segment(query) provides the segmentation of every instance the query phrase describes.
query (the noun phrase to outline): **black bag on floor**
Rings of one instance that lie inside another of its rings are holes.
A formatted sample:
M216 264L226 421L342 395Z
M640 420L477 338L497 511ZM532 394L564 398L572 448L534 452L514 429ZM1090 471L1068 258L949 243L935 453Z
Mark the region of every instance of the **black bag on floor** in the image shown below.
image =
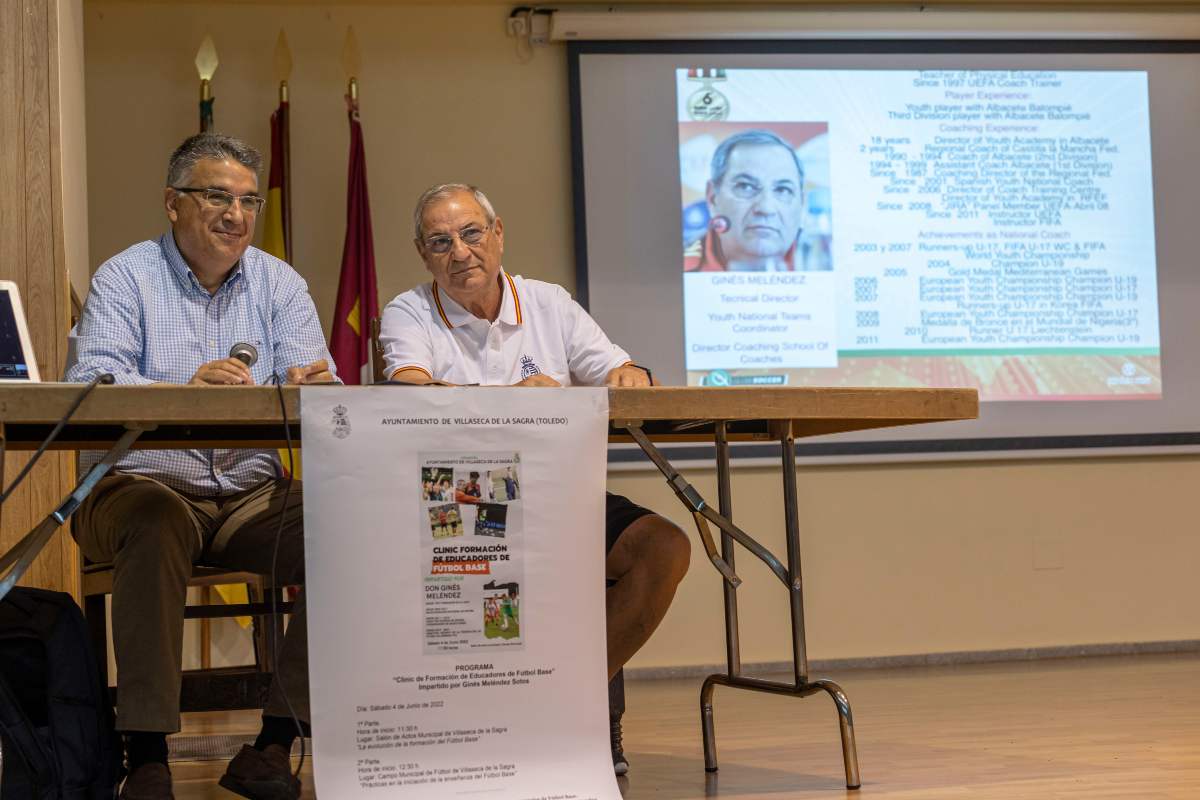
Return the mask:
M82 612L68 594L15 586L0 602L0 741L2 764L0 799L11 800L112 800L121 774L121 751L106 687L102 685Z

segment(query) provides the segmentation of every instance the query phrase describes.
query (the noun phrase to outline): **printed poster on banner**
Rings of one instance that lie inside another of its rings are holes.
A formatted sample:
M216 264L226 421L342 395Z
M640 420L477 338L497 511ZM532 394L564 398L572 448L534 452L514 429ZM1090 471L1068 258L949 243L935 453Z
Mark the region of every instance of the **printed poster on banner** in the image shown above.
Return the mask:
M470 652L496 648L519 648L522 643L519 613L524 566L521 503L519 496L519 453L505 453L438 452L420 454L420 498L417 524L422 530L421 576L424 589L424 647L426 653Z
M315 789L321 797L459 799L469 794L519 800L619 800L609 749L604 591L604 511L608 418L606 389L478 388L383 387L305 387L301 393L301 420L307 460L304 491L310 687Z

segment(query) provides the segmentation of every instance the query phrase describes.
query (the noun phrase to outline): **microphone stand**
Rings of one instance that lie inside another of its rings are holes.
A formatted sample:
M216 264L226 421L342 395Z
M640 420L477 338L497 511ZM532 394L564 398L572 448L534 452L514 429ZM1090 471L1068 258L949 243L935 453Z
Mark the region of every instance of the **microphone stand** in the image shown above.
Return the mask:
M7 572L0 581L0 600L2 600L23 575L54 533L78 508L98 483L125 454L143 432L155 429L158 425L141 425L127 424L125 432L98 463L93 466L67 498L41 522L0 558L0 574Z

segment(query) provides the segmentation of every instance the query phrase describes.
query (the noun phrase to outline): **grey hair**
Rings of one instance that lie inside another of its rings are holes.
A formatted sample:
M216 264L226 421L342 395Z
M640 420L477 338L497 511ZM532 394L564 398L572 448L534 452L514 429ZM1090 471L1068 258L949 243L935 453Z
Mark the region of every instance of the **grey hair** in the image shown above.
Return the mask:
M200 160L207 159L222 160L231 159L253 171L256 175L261 171L262 157L258 150L238 138L214 133L201 133L189 137L174 151L168 163L167 186L182 186L190 177L191 171Z
M728 169L729 161L733 150L740 145L770 145L783 147L792 157L798 172L801 188L803 188L805 174L803 166L792 145L773 132L762 129L754 129L741 132L729 137L720 143L712 157L710 178L713 186L720 186Z
M428 188L419 197L414 210L413 219L416 239L422 239L421 224L424 212L428 206L437 201L446 199L457 193L471 193L481 208L489 225L495 220L496 214L493 206L482 190L473 185L462 183L443 183Z

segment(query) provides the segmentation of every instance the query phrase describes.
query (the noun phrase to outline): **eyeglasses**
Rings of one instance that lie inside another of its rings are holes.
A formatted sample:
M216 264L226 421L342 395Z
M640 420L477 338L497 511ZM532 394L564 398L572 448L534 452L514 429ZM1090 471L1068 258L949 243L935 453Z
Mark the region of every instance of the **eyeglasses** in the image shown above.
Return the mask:
M450 251L454 245L455 234L444 234L430 237L424 241L425 248L435 254L444 254ZM472 246L480 243L487 232L492 228L494 223L490 223L482 228L472 225L458 231L457 236L465 245Z
M198 194L204 205L222 212L229 210L237 199L244 213L255 215L261 211L266 203L266 198L258 195L244 195L238 196L220 189L212 188L171 187L174 191Z
M744 200L757 199L764 191L764 187L758 182L746 177L738 177L731 182L730 190L734 197ZM788 182L777 182L770 189L776 200L784 204L790 204L796 199L798 192L796 186Z

